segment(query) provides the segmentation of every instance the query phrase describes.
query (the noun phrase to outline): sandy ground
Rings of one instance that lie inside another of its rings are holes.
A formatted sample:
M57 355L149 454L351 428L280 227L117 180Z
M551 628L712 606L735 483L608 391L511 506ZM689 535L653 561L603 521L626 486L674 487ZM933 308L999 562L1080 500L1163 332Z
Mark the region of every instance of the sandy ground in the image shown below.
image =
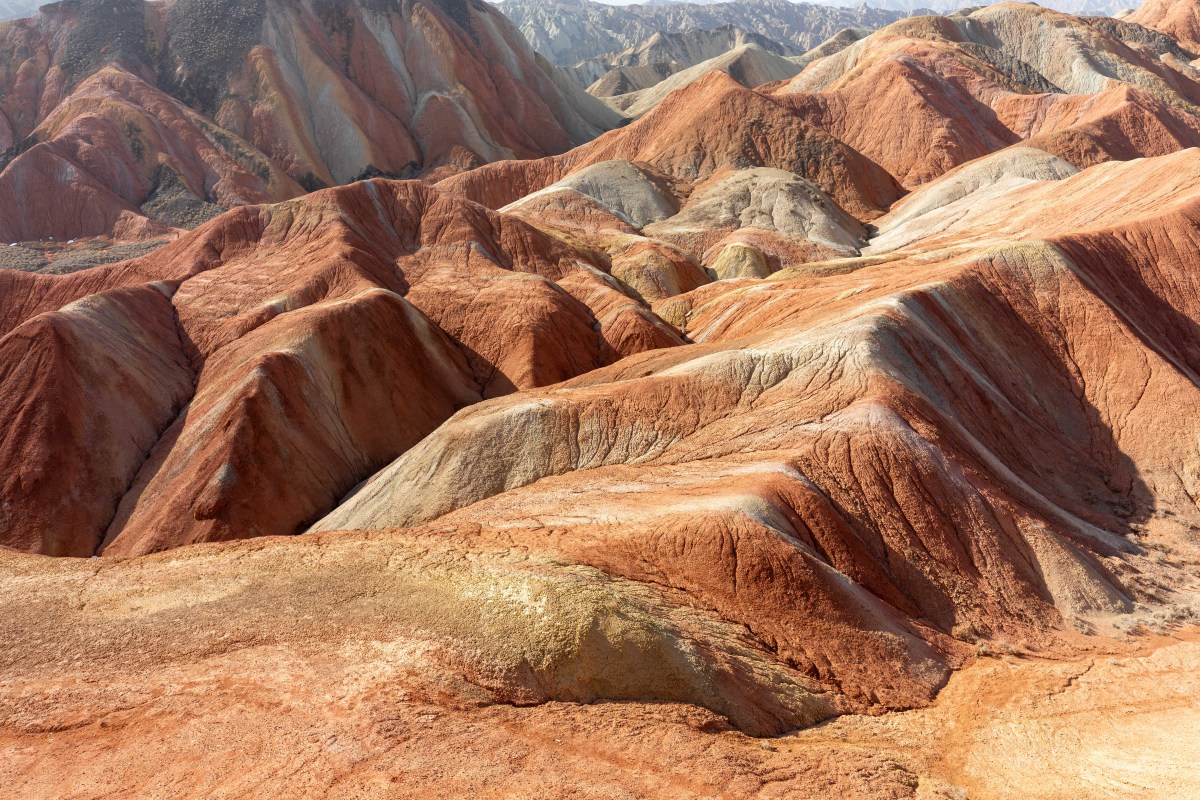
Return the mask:
M876 718L845 717L784 739L788 750L801 751L815 744L890 753L908 769L923 777L918 796L968 797L979 800L1017 798L1200 798L1200 629L1138 642L1130 652L1094 654L1077 660L1055 661L1015 657L985 658L955 675L932 708Z
M1121 644L1064 662L1017 656L984 657L955 675L932 708L877 717L848 717L780 739L757 740L731 730L711 713L683 705L624 703L552 703L530 708L456 702L434 689L411 690L426 678L397 674L365 691L359 676L339 676L265 648L241 653L239 659L251 657L257 678L237 677L234 664L199 664L154 675L139 701L96 717L81 709L52 726L0 729L0 781L8 798L192 797L451 798L924 798L988 800L992 798L1200 798L1200 628ZM61 713L88 693L83 686L63 684L50 691Z

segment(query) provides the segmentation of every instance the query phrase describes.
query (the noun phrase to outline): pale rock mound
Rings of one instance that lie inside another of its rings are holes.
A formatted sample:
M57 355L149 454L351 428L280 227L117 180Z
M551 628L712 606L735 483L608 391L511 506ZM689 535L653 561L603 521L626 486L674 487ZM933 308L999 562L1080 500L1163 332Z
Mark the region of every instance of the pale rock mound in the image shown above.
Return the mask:
M875 222L870 247L863 250L865 254L885 252L926 237L980 211L1008 203L1004 195L1017 188L1033 182L1061 180L1076 174L1080 171L1061 158L1031 147L1017 146L967 163L922 186L895 204L889 213Z
M661 178L626 160L614 160L591 165L571 174L566 178L505 207L501 211L515 211L555 193L571 191L590 198L632 226L640 228L678 213L678 201L670 192Z
M640 91L605 98L606 103L629 118L641 117L660 103L667 95L700 79L712 71L723 72L749 89L770 82L791 78L800 72L800 67L786 58L771 53L755 44L748 44L674 74L649 88Z
M720 252L729 238L740 238L757 245L757 249L768 253L769 261L777 266L858 254L858 250L866 241L866 229L811 183L783 170L760 168L736 172L727 177L717 177L697 188L680 214L644 228L647 235L674 243L710 262L709 252Z
M644 42L620 52L593 60L612 67L589 86L588 92L599 97L608 97L648 89L677 72L723 56L730 52L749 45L754 45L770 53L785 57L796 54L795 48L780 44L760 35L751 33L729 26L716 29L669 33L657 32ZM573 67L578 71L583 64Z

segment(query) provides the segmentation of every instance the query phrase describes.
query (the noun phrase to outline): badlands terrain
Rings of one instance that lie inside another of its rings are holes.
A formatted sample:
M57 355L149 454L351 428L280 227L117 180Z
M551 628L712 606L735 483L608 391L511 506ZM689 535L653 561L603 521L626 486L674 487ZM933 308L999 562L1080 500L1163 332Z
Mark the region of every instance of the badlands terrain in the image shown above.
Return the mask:
M536 53L512 21L479 0L65 1L0 28L0 238L7 243L0 293L0 786L13 798L1082 798L1200 798L1200 149L1200 3L1154 0L1124 18L1077 17L1017 2L836 32L813 49L723 22L701 32L656 31L602 51L630 91L606 94Z
M803 52L819 44L840 30L850 27L880 27L908 15L902 12L882 11L867 5L821 5L810 3L793 3L788 0L754 0L708 3L676 3L616 5L587 0L506 0L497 5L524 34L534 48L556 64L566 65L633 46L657 33L682 34L716 30L724 26L730 26L763 36Z
M478 0L402 4L399 0L346 0L297 3L266 0L65 0L43 7L37 17L0 24L0 240L17 241L113 236L123 241L162 241L233 206L286 200L316 189L372 176L410 177L440 166L466 167L497 159L531 157L560 152L617 124L619 116L573 86L559 86L501 14Z

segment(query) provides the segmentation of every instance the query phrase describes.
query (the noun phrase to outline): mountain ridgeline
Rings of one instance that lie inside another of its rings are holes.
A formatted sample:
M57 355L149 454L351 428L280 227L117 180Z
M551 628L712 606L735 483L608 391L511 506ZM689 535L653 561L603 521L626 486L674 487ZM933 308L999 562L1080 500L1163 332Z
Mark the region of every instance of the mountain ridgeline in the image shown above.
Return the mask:
M779 0L755 0L707 4L681 3L617 6L586 0L507 0L498 6L524 34L534 49L556 64L566 66L635 46L658 33L673 34L714 30L727 26L761 36L803 53L843 29L857 27L878 28L904 17L908 13L875 9L865 5L854 8L840 8Z
M1200 2L1154 2L1122 21L1012 3L846 30L800 58L737 25L711 37L670 30L618 48L630 87L655 63L674 69L663 82L604 98L631 118L601 134L616 111L566 85L497 12L472 0L124 3L63 3L3 29L4 136L11 145L0 181L0 225L9 237L103 232L88 242L23 241L62 269L0 272L0 779L5 799L208 800L215 798L810 798L818 800L1165 800L1200 796L1200 502L1200 73L1193 64ZM117 242L123 260L87 268L98 240Z
M74 238L117 231L125 238L162 236L194 215L155 213L172 209L196 210L280 200L370 175L411 177L434 168L461 169L496 159L537 156L564 151L615 124L619 117L550 72L503 16L479 0L300 0L174 0L163 4L132 0L65 0L43 7L37 17L0 24L0 149L4 150L0 189L0 237L9 241ZM16 214L17 202L33 202L33 208ZM147 203L166 194L172 202Z

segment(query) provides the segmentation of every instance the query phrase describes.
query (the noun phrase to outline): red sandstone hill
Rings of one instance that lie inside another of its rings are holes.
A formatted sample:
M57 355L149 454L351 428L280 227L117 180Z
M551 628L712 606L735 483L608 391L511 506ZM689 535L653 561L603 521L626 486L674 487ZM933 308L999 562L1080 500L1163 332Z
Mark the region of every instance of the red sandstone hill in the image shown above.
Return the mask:
M87 555L97 551L144 552L191 542L297 532L328 510L350 488L427 434L459 408L484 397L564 380L643 349L681 343L680 337L585 259L516 219L504 218L419 184L371 181L286 204L233 211L157 252L129 263L59 277L1 272L4 363L4 451L23 466L5 478L9 509L0 538L7 545L62 555ZM62 496L60 482L69 473L87 496ZM271 485L281 494L268 502L260 493Z
M154 4L136 0L67 0L44 7L36 18L0 23L0 190L0 238L7 241L109 235L125 238L162 237L170 226L191 227L226 207L286 199L316 188L349 182L365 175L410 176L428 168L560 152L615 123L616 116L582 93L559 87L504 16L478 0L447 2L313 2L181 0Z
M1063 157L1082 167L1108 159L1160 155L1200 143L1196 112L1200 91L1197 75L1186 63L1175 65L1083 20L1028 5L1007 3L978 10L966 17L920 18L899 22L813 64L806 72L776 90L811 124L826 130L885 168L907 187L918 185L962 163L1024 140ZM871 113L875 108L888 108L888 114Z
M935 798L1186 796L1194 791L1196 620L1200 614L1200 163L1194 74L1147 33L1007 3L965 15L907 20L814 60L796 80L752 90L716 73L670 96L639 120L562 154L499 162L421 182L375 178L293 199L238 207L135 259L62 276L0 271L0 610L0 780L18 796L525 796L535 775L549 796ZM88 80L130 81L114 68Z
M1127 22L1135 23L1168 35L1185 48L1193 53L1200 51L1200 10L1192 0L1147 0L1126 18Z

